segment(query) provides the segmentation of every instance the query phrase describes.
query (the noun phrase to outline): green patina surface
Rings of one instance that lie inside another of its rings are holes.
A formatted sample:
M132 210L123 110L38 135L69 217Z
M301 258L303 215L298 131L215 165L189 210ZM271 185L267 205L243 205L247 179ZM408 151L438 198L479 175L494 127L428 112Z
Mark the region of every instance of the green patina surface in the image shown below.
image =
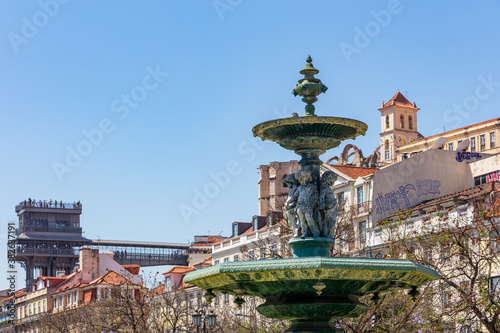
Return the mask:
M239 284L246 291L240 294L267 298L276 295L285 295L304 296L316 294L313 285L320 279L326 286L321 296L355 295L359 296L388 290L392 281L402 288L407 288L419 286L431 280L439 279L439 275L433 270L406 260L394 260L346 258L310 257L308 258L300 258L238 262L231 262L188 273L184 279L185 282L195 284L203 289L230 294L237 294L234 290Z
M286 149L293 150L304 148L318 148L324 150L335 148L344 140L349 139L354 139L360 135L365 135L367 128L366 124L357 120L335 117L309 117L294 117L278 119L264 122L255 126L252 131L254 136L258 136L264 140L268 140L276 142Z

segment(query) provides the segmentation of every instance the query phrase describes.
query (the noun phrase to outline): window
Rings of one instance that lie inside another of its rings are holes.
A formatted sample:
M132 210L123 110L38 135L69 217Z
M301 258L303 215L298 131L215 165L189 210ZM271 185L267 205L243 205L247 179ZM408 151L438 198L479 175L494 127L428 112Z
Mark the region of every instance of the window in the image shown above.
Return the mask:
M443 290L442 295L442 304L443 308L446 308L450 306L451 296L451 291L449 290Z
M76 290L73 295L73 302L76 303L78 302L78 294Z
M43 300L43 312L46 312L46 300Z
M476 152L476 139L477 138L473 137L470 140L470 148L471 150L469 151L473 152Z
M404 128L404 115L400 115L400 127L403 128Z
M225 258L224 259L224 263L229 261L229 258L227 257Z
M495 132L491 132L490 135L490 149L495 148Z
M356 188L357 198L357 203L360 204L364 202L363 190L363 186L361 186Z
M408 119L408 127L409 129L413 129L413 120L412 116L409 116Z
M341 208L344 204L344 200L345 200L344 196L344 192L340 192L338 195L338 204Z
M42 312L41 311L41 304L39 300L38 305L38 313Z
M171 287L171 277L169 276L168 275L165 279L165 287L166 289L170 289Z
M448 150L453 151L454 150L453 145L453 143L448 143Z
M237 237L238 235L238 224L234 223L236 224L233 224L233 237Z
M389 115L386 115L385 121L386 123L386 128L387 130L390 126L389 117Z
M251 261L255 260L255 256L254 251L250 251L249 254L249 260Z
M239 255L234 255L233 260L234 261L236 262L239 261Z
M480 136L480 149L481 151L485 150L486 145L485 142L485 135L483 134L481 135Z
M54 308L57 308L58 306L58 301L57 303L58 300L56 296L54 299Z
M270 245L270 250L272 255L274 259L276 259L278 254L277 249L277 245L273 243L273 244Z
M32 311L31 304L29 304L28 308L29 310L28 315L31 316L32 315Z
M496 292L500 292L500 276L492 276L491 279L491 290L495 290Z
M219 260L215 260L214 263L214 265L218 265L219 264Z
M257 216L253 218L253 231L259 230L258 229L258 218Z
M69 306L72 302L72 295L70 292L67 296L67 303Z
M229 304L230 299L229 296L230 295L224 294L224 304L227 304L225 305Z
M366 222L361 222L359 225L359 230L360 240L361 246L364 246L366 241Z
M389 140L385 140L384 149L385 147L385 160L389 160L390 159L389 144Z
M261 261L263 258L264 260L266 256L265 249L261 249L260 252L260 257Z

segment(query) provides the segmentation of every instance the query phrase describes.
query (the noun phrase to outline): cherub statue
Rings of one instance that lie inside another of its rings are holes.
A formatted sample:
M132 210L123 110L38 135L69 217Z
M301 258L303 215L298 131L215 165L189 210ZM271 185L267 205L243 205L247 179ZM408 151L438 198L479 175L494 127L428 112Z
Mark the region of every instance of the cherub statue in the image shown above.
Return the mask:
M320 193L319 212L322 223L321 227L323 236L326 237L331 235L333 229L336 221L338 210L337 199L336 201L335 196L331 187L334 184L338 177L334 172L330 171L326 171L322 176L321 181Z
M298 191L299 184L295 177L295 174L290 174L283 179L283 181L290 189L288 196L285 202L285 213L290 227L293 231L293 237L300 237L301 233L301 229L298 222L297 211L297 207Z
M312 182L312 177L310 172L306 171L300 171L295 174L296 179L300 184L297 189L298 194L297 201L297 213L302 231L301 237L320 237L320 230L315 219L314 211L317 206L319 197L318 189Z

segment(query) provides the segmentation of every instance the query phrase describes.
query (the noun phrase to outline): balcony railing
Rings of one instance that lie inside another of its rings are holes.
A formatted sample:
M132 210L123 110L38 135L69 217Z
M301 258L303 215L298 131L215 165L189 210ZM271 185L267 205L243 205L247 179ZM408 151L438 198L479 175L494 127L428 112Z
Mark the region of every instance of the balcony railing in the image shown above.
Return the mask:
M80 227L52 227L40 225L25 225L18 229L17 233L18 235L21 233L28 231L52 232L73 233L77 233L81 234L82 232L82 228Z
M36 202L32 201L34 202L20 202L15 208L17 213L18 212L25 208L41 208L62 209L81 209L82 205L79 203L66 203L58 202L57 205L53 202L44 201L42 202L40 201Z
M24 248L18 247L16 250L16 255L44 255L65 256L74 256L78 255L78 251L76 251L72 249L63 249L41 248Z
M360 203L354 206L354 210L356 214L365 214L369 213L372 207L372 202L370 201L366 201L362 203Z

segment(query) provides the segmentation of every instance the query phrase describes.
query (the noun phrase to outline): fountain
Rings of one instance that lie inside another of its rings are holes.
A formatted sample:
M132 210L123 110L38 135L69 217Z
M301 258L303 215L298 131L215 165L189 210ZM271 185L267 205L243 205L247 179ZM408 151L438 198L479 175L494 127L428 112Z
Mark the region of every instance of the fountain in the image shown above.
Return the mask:
M332 320L348 317L355 317L366 311L367 306L359 301L360 296L372 294L375 301L380 293L400 289L411 289L409 295L418 295L418 287L432 280L439 279L439 275L433 270L406 260L329 257L333 243L332 230L335 224L338 208L331 186L337 177L333 172L326 172L320 177L321 154L340 145L343 140L353 139L366 133L367 125L360 121L345 118L316 116L314 104L319 94L326 92L327 88L315 75L319 72L312 64L312 59L308 56L306 66L299 72L304 75L292 92L295 96L300 95L306 104L304 117L300 117L295 113L290 117L263 122L253 127L253 134L264 140L271 140L301 156L300 164L301 170L283 179L291 189L285 204L285 214L293 232L293 238L288 242L293 251L293 258L252 261L230 262L191 272L186 275L184 282L194 284L207 291L205 297L209 303L215 292L236 295L235 303L241 306L244 302L242 296L257 296L266 300L256 309L265 317L290 320L292 325L288 332L333 332Z

